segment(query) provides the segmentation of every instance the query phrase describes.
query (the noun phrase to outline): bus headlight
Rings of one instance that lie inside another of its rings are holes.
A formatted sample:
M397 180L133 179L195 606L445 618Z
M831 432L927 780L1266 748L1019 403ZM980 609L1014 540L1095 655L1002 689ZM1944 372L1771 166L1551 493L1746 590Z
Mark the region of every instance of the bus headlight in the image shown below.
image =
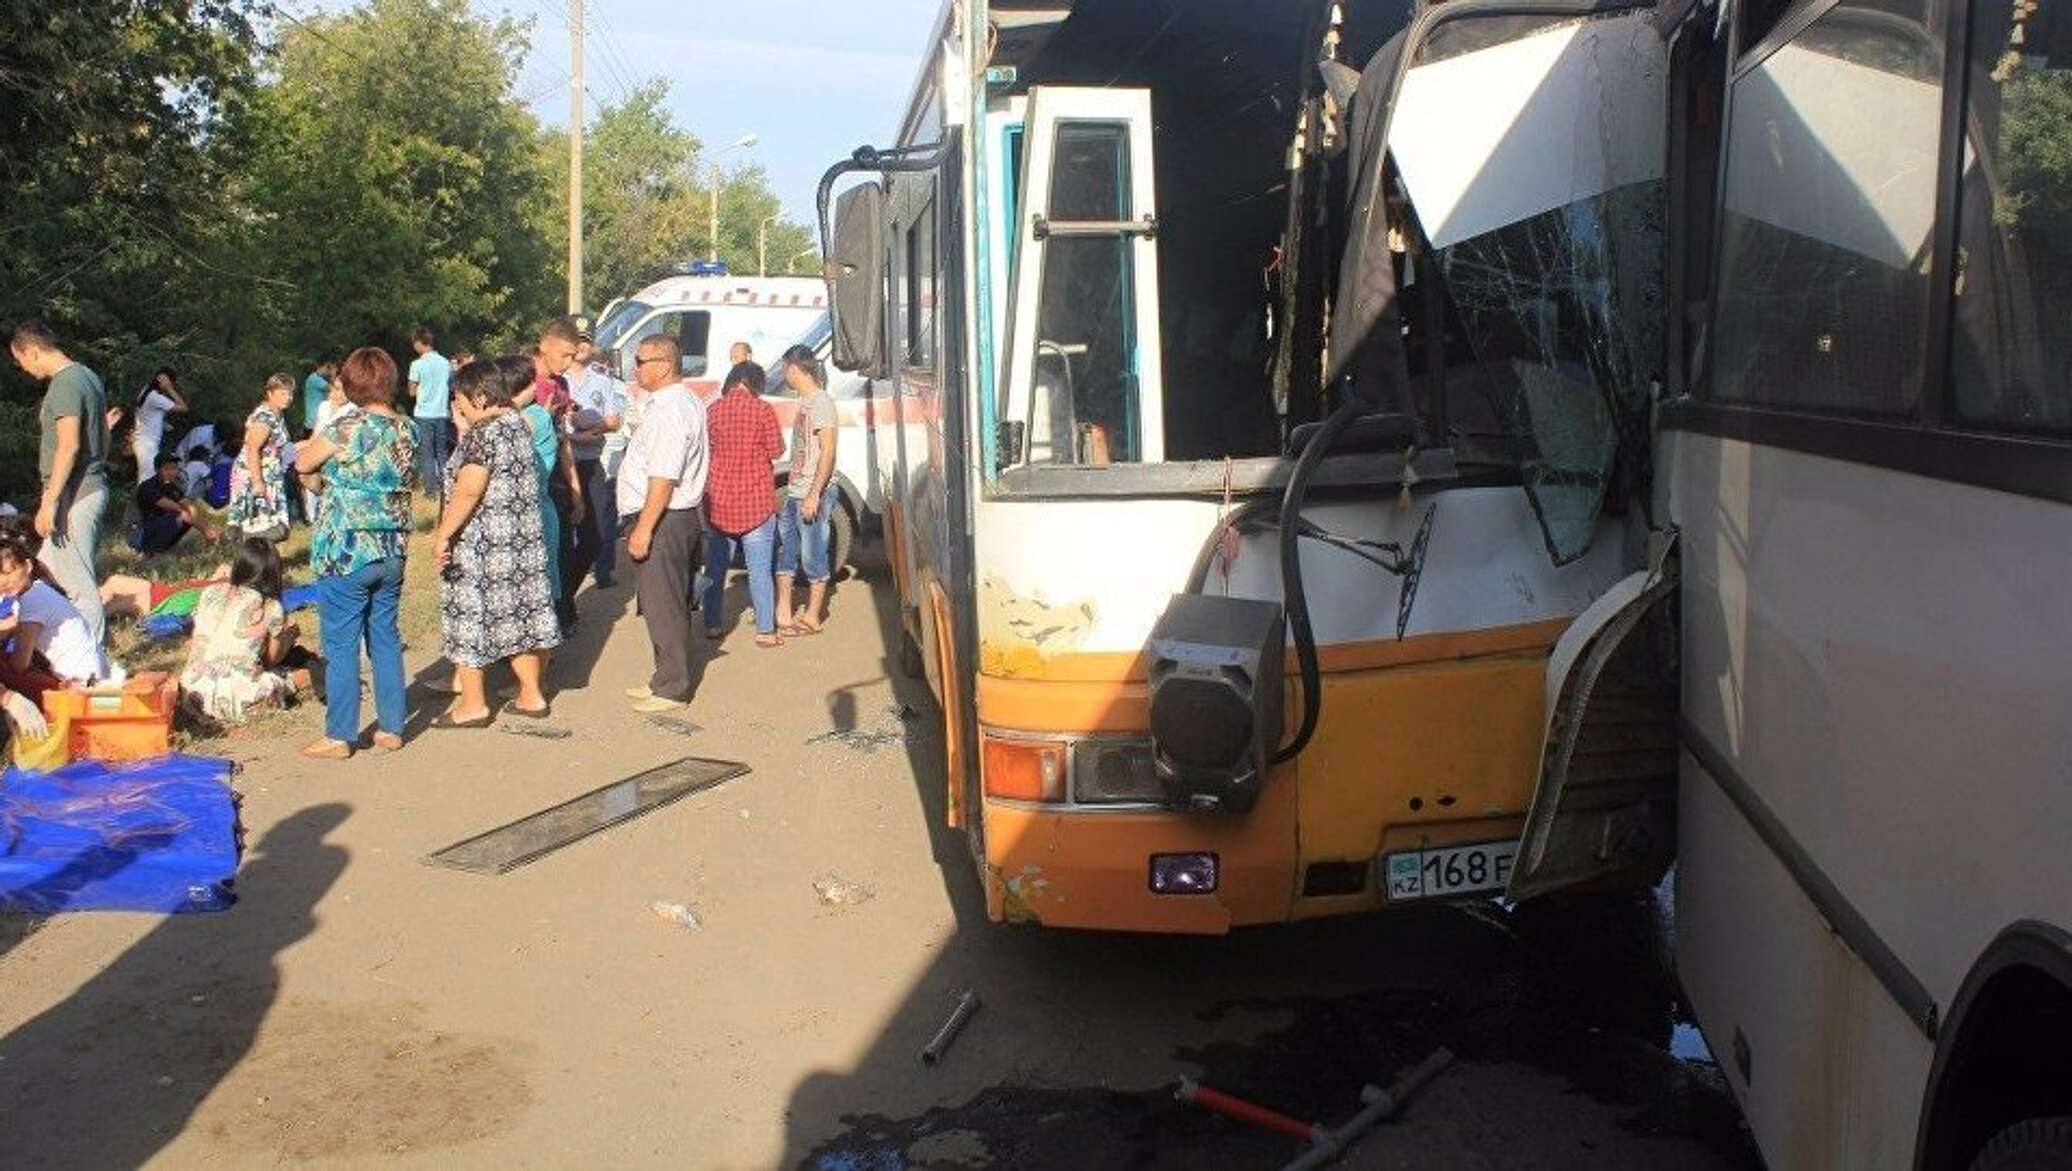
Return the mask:
M1148 740L1097 740L1081 741L1073 747L1072 796L1075 802L1091 804L1158 803L1164 800L1164 791L1154 767L1152 743Z

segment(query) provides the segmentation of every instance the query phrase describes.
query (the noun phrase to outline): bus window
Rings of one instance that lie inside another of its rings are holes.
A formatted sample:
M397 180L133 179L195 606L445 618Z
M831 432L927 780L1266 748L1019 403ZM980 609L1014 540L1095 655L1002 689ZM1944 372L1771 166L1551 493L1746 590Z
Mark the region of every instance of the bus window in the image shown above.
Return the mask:
M1850 0L1833 8L1738 79L1731 94L1723 205L1713 391L1722 400L1873 416L1913 414L1920 399L1924 370L1942 97L1942 48L1920 0L1907 13Z
M1151 166L1149 94L1144 90L1035 88L1030 97L1027 164L1016 232L1019 252L1010 314L1003 456L1007 464L1092 465L1161 461L1164 455Z
M2072 22L2062 8L1983 3L1974 6L1966 125L1967 147L1958 230L1955 329L1951 350L1955 413L1963 422L1998 429L2063 433L2072 429L2072 331L2064 308L2072 302L2072 130L2065 118L2072 105Z
M933 368L935 361L935 325L937 257L935 202L932 195L918 213L906 233L905 288L906 363L913 367Z

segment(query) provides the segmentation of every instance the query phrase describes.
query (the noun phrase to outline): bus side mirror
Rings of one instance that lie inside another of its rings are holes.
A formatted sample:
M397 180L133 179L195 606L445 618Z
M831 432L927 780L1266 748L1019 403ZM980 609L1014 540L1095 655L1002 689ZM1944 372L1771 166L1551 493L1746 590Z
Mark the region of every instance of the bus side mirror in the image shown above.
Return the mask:
M886 206L884 187L874 181L850 187L836 201L832 243L825 269L832 323L832 356L835 367L873 379L886 377L884 330L886 295L884 238Z

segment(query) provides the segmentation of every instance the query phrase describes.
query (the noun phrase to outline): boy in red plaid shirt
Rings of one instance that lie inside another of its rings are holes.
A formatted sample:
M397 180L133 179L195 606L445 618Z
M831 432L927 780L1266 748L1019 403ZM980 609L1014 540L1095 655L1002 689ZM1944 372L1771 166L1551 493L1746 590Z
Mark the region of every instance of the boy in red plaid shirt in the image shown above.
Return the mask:
M709 469L705 497L707 585L702 605L707 638L722 638L723 595L726 575L737 547L742 551L757 628L756 646L768 648L783 644L776 630L773 565L776 523L773 462L785 449L775 410L760 397L766 382L765 369L751 361L737 363L727 374L722 395L706 407Z

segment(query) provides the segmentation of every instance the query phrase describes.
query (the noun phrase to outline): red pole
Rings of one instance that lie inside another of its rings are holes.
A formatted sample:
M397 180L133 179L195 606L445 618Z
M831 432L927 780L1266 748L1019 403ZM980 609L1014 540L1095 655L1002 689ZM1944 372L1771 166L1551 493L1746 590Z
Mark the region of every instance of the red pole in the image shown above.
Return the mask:
M1277 1131L1305 1141L1313 1140L1320 1132L1320 1128L1267 1108L1199 1084L1184 1077L1176 1093L1180 1101L1197 1105L1230 1118L1266 1129Z

